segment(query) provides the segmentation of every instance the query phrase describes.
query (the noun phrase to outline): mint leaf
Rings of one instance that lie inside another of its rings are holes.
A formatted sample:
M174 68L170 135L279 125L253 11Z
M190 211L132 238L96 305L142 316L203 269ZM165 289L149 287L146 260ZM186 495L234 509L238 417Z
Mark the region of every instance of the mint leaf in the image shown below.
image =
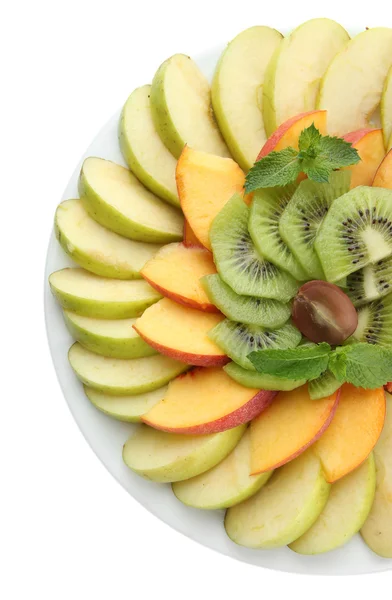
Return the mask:
M358 343L338 348L331 354L328 367L341 383L347 382L352 384L357 387L368 389L373 389L381 387L385 385L392 380L392 348L385 348L378 346L365 343Z
M259 373L277 376L283 379L287 379L300 380L304 379L308 380L315 379L327 369L331 347L326 343L322 343L314 346L302 346L292 349L280 350L282 349L268 349L256 351L249 354L248 358Z
M317 157L312 159L306 158L303 159L301 164L303 172L311 179L319 183L328 183L332 170L322 161Z
M318 149L319 143L322 138L322 136L317 128L315 126L313 122L309 127L303 130L300 135L298 143L301 157L303 153L312 153Z
M356 148L352 147L351 143L347 142L341 138L337 137L323 136L319 143L319 158L323 160L332 170L355 164L361 160Z
M278 152L272 152L260 160L255 163L246 176L245 187L246 194L258 189L268 187L284 186L296 180L301 171L298 159L298 152L289 146L288 148Z

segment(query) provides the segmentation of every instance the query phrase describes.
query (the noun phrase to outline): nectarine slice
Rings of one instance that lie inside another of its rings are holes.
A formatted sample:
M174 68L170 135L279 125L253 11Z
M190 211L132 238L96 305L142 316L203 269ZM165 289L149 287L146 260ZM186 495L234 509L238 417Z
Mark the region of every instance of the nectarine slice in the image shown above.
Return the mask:
M147 282L163 295L181 304L207 312L220 312L210 301L200 281L203 276L216 273L216 269L210 252L204 248L198 247L187 247L180 243L175 243L163 247L152 259L147 262L141 271L142 275Z
M292 391L279 393L270 407L266 410L256 419L251 423L251 443L252 447L251 464L251 473L255 474L277 468L294 459L318 439L327 428L331 422L337 407L339 399L339 391L317 402L310 399L307 384Z
M206 369L193 369L188 375L178 378L172 382L164 399L143 417L143 421L154 428L169 432L189 434L203 434L223 431L250 421L267 407L275 396L276 392L247 388L234 381L220 368L215 367Z
M378 168L384 157L385 153L382 130L380 129L367 129L365 128L345 135L344 140L351 143L353 147L357 149L361 160L359 163L348 168L351 172L351 188L362 185L371 186Z
M386 407L385 394L383 388L368 390L357 388L350 384L346 384L341 388L340 401L331 424L314 446L314 450L321 459L327 480L332 483L349 473L362 463L368 456L374 447L381 433L384 424Z
M182 209L186 218L197 238L206 248L211 249L209 238L209 231L212 221L226 203L236 192L243 193L245 177L243 172L233 160L194 150L186 146L182 152L177 164L176 175L177 186Z
M186 247L193 246L202 246L202 245L196 236L188 222L185 220L184 224L183 243Z
M151 311L147 310L136 322L134 327L141 337L150 345L162 354L189 364L203 366L224 365L230 360L219 347L207 337L207 333L225 317L223 315L204 312L183 306L165 297L157 303L156 310Z
M376 187L380 187L390 189L392 189L392 150L390 150L383 160L379 166L374 178L372 186Z

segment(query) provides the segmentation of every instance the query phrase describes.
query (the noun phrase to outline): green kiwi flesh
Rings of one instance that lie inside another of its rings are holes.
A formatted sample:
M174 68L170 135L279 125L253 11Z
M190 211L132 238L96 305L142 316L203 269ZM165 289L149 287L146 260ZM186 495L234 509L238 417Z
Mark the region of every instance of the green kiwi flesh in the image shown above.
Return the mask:
M279 229L279 222L282 214L289 203L296 189L295 185L290 185L283 188L281 187L262 189L255 191L250 211L249 224L249 232L253 242L259 254L280 268L293 275L294 278L301 281L307 280L308 276L306 272L297 260L292 252L282 238Z
M260 298L250 296L238 295L224 282L218 274L206 275L200 280L211 302L228 318L237 322L269 328L278 328L284 325L290 317L291 313L290 305L282 303L276 300Z
M302 336L298 329L289 322L279 329L273 330L269 330L256 326L243 324L225 319L208 332L208 336L235 362L246 369L255 370L255 368L247 357L252 351L270 348L270 349L277 348L284 349L296 347L300 343Z
M287 303L296 293L298 289L298 282L290 275L259 255L251 239L248 229L249 209L239 194L235 194L226 204L213 221L210 231L210 239L213 251L214 261L221 277L237 294L251 296L274 299Z
M321 224L315 240L315 248L328 281L335 282L368 265L384 259L392 254L392 190L373 187L360 186L353 189L333 202L326 216Z
M356 330L353 335L349 338L348 343L356 342L365 342L382 346L387 347L392 345L392 293L382 298L363 306L358 309L358 325Z
M334 200L349 191L351 176L350 171L337 171L330 175L328 183L318 183L309 179L302 181L284 210L279 223L279 231L282 238L298 261L305 270L309 279L326 279L320 261L314 248L315 239L320 226Z
M327 371L315 379L308 382L308 387L309 395L312 400L316 400L324 398L329 396L333 394L340 388L342 384L338 381L330 371Z
M223 367L226 372L231 378L245 387L265 390L286 391L290 391L299 387L305 384L307 380L287 380L274 376L263 374L245 369L239 365L233 362L232 362Z
M355 306L359 306L381 298L389 294L392 290L392 257L390 257L367 266L349 275L347 279L347 288L345 291L352 301Z

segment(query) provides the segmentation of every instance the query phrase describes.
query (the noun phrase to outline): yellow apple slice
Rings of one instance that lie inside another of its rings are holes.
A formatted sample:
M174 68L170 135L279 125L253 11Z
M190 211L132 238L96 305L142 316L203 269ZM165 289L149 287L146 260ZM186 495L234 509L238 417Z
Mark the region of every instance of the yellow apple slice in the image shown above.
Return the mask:
M280 125L295 115L315 109L320 82L328 66L337 53L348 43L349 36L343 27L334 21L326 18L317 18L308 21L296 28L277 48L267 69L263 90L263 108L264 122L267 135L271 135Z
M179 481L193 477L210 469L223 460L233 449L244 434L245 426L240 426L224 432L207 435L178 435L155 430L146 426L140 426L138 430L125 444L123 450L123 460L128 467L144 478L163 483Z
M387 405L386 420L380 438L375 447L374 452L376 463L376 490L375 499L371 510L369 516L361 530L362 536L368 546L377 554L386 558L392 558L392 396L386 392Z
M98 410L117 420L128 422L133 422L137 423L141 422L141 417L147 412L156 404L162 400L167 390L166 386L152 391L136 395L120 396L115 396L104 393L90 387L84 386L84 390L87 397Z
M144 187L132 173L127 169L110 161L99 158L91 157L84 160L79 181L79 190L85 207L91 217L103 226L125 237L144 242L157 243L165 243L182 240L184 222L181 213L175 208L162 201Z
M374 500L376 481L376 474L374 457L372 453L361 466L331 486L331 491L326 505L314 525L299 538L290 545L291 549L299 554L312 555L328 552L340 547L347 543L362 527L368 516Z
M212 102L218 125L233 156L240 166L247 172L253 164L260 150L267 140L267 136L264 127L262 113L262 94L265 71L274 52L281 42L283 36L277 31L269 27L261 26L254 26L242 32L230 42L219 59L214 76L211 90Z
M245 547L269 549L288 545L307 531L317 519L327 502L331 486L325 481L319 459L309 450L296 459L274 472L270 480L258 493L241 503L229 509L226 514L225 523L226 532L232 541Z
M133 327L136 321L136 318L111 320L97 319L84 316L65 310L64 317L67 327L74 339L79 342L86 348L91 351L104 356L123 359L138 358L155 355L157 351L147 344L137 333Z
M87 386L108 394L125 396L143 393L155 390L165 385L171 380L189 368L186 364L159 355L129 360L104 357L91 352L76 342L70 349L68 355L70 364L80 381Z
M119 127L119 141L123 156L130 169L136 176L148 189L159 197L173 205L179 206L179 201L175 179L176 160L163 143L155 129L151 114L150 101L151 85L146 85L135 90L129 97L122 111Z
M100 319L122 319L140 316L143 311L161 298L160 294L146 282L142 280L127 281L111 279L100 277L80 268L65 268L50 274L49 281L52 292L63 308L84 316Z
M237 446L224 460L207 472L187 480L173 484L172 489L177 498L186 505L201 509L219 509L228 508L245 500L257 492L270 478L272 472L265 473L254 476L250 475L250 433L248 429Z
M385 80L384 85L381 101L381 121L383 130L384 140L385 146L388 151L392 144L392 65Z
M120 279L141 279L140 269L157 253L161 246L157 245L134 241L123 237L103 227L89 216L80 199L72 199L62 202L57 208L55 218L55 230L57 238L66 253L78 264L89 271L101 276Z
M371 120L380 103L384 82L392 61L392 29L378 27L364 31L352 39L343 50L338 53L331 63L326 72L321 85L318 103L319 108L326 109L328 113L328 134L341 136L352 131L378 125Z

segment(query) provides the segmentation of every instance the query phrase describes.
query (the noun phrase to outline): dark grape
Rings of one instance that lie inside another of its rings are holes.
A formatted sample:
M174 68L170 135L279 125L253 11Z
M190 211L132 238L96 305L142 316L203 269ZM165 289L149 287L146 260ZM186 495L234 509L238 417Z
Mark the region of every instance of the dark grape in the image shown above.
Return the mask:
M332 345L341 345L356 329L358 322L358 316L356 310L349 297L336 285L320 280L314 280L303 285L299 290L294 300L292 314L294 323L304 336L315 343L326 342Z

